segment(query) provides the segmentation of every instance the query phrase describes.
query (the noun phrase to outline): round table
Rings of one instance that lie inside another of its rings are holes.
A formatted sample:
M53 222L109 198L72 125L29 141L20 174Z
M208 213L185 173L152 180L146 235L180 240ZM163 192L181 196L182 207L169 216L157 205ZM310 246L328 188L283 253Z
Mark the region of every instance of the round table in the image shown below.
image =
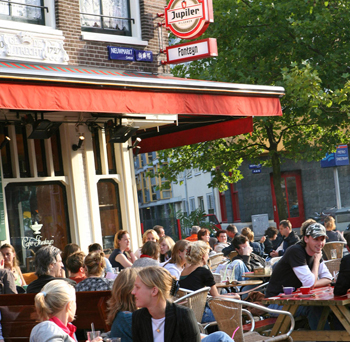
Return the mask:
M257 280L258 279L254 280L249 280L239 281L235 281L232 283L216 283L216 287L219 288L223 288L240 286L257 285L259 285L263 283L263 281L261 280Z
M269 274L261 274L247 273L243 273L243 277L246 278L267 278L271 277L271 273Z

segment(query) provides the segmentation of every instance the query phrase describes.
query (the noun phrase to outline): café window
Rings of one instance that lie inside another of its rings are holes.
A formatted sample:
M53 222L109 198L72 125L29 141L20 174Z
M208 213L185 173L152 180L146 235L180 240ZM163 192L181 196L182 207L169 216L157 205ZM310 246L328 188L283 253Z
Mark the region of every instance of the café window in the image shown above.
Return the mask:
M129 0L80 0L80 11L81 27L83 31L87 31L99 33L104 33L125 36L132 36L132 24L134 20L130 15L130 5Z
M16 1L8 0L0 0L0 19L34 24L41 25L45 25L45 11L48 12L48 7L44 7L44 0L14 0Z
M13 183L9 183L5 188L6 203L7 207L9 231L10 231L11 243L14 247L22 270L28 272L34 270L34 255L39 248L43 245L51 244L63 250L64 246L71 241L68 216L66 190L64 186L61 182L54 182Z
M99 206L101 225L103 244L103 249L113 249L113 245L114 237L117 231L122 230L121 213L120 207L119 190L118 184L114 180L105 179L99 181L97 185L99 202Z

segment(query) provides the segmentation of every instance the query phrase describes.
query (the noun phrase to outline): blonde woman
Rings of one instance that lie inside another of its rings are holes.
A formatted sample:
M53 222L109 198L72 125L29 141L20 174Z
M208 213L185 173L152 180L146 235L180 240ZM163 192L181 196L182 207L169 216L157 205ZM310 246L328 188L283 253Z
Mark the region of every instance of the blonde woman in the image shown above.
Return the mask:
M74 287L64 281L58 280L53 280L45 285L41 291L35 297L35 305L37 313L41 322L32 329L30 337L30 342L47 342L51 341L60 342L78 342L75 335L76 327L71 322L73 321L76 311L76 299ZM93 340L93 342L102 341L102 337L98 337Z
M328 238L326 242L338 242L336 241L347 242L342 234L342 233L336 230L335 219L331 216L327 216L324 221L324 225L326 229L326 233Z
M112 286L111 280L102 277L104 270L105 266L104 253L102 252L94 252L87 255L84 260L84 270L87 278L78 283L76 287L76 292L87 291L99 291L110 290Z
M198 326L193 311L183 306L171 303L170 298L170 290L172 286L173 279L169 272L161 267L147 267L139 271L132 293L135 297L136 305L142 309L135 311L132 315L132 332L133 342L212 342L233 342L228 335L222 332L217 332L210 335L201 340Z
M158 243L160 238L159 237L157 233L154 229L149 229L145 231L142 238L142 242L143 246L146 242L150 241L153 241ZM140 258L142 245L141 247L136 250L135 253L134 252L136 258Z
M186 251L186 267L181 274L179 283L180 287L194 291L202 288L207 286L211 288L209 292L212 297L221 296L218 292L212 272L204 266L206 265L209 257L209 253L210 247L203 241L197 241L190 244ZM202 322L207 322L216 321L209 307L206 307L203 317ZM239 295L233 293L228 297L240 299Z
M261 239L259 243L258 242L254 242L254 232L248 227L242 228L241 235L244 235L249 241L249 243L253 250L253 254L254 253L262 257L263 255L264 257L264 244L263 244L266 239L266 238L264 235Z
M137 258L130 249L130 237L128 231L122 230L117 232L114 239L114 250L109 257L109 261L114 268L118 267L120 271L121 270L128 267L131 267L133 263Z
M160 246L160 262L164 262L170 259L173 248L175 244L174 240L171 237L167 236L163 236L165 237L160 238L159 242Z
M15 278L15 282L16 286L25 286L26 284L19 266L19 264L16 257L16 253L14 248L12 245L8 244L3 244L0 248L0 250L4 258L5 262L4 268L10 270L13 274Z
M134 297L131 293L134 287L135 280L137 275L137 269L133 268L126 268L120 272L113 285L111 293L111 297L108 302L107 324L111 325L110 337L120 337L123 342L133 342L131 324L132 326L132 313L137 310Z
M162 266L169 271L171 275L175 277L178 281L180 278L181 272L182 272L186 262L185 253L186 255L186 248L189 246L190 242L186 240L180 240L175 243L175 244L173 248L171 259L160 265Z

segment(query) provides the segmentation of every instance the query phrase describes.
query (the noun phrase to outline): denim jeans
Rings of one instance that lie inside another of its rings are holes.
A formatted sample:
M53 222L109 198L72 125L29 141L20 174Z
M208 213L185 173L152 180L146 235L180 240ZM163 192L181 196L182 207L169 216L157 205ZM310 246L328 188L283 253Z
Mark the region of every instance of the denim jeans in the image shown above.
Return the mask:
M225 269L229 270L233 270L234 268L234 274L235 280L241 281L244 280L243 275L243 273L248 272L250 271L248 269L242 260L234 260L234 261L227 265L219 265L216 270L215 273L220 273L220 270L225 270Z
M201 340L203 341L201 342L234 342L234 340L230 338L230 336L225 333L221 331L219 331L217 332L212 333Z

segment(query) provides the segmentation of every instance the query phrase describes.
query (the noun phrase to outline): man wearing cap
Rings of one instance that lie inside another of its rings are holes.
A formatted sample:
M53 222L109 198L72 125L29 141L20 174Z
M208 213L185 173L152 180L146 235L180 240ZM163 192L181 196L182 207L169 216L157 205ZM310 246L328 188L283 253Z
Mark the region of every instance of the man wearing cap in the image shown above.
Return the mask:
M302 286L319 287L326 286L331 283L332 277L322 258L322 248L324 247L326 239L326 230L324 226L318 223L313 223L307 227L303 236L300 242L288 248L282 258L276 265L271 276L269 284L266 291L266 297L271 297L283 293L283 286L288 287L300 288ZM320 310L313 306L309 307L300 307L295 315L308 314L310 328L314 331L317 327L317 317Z

